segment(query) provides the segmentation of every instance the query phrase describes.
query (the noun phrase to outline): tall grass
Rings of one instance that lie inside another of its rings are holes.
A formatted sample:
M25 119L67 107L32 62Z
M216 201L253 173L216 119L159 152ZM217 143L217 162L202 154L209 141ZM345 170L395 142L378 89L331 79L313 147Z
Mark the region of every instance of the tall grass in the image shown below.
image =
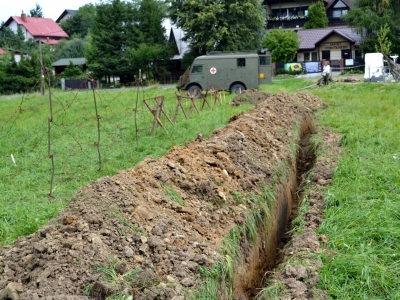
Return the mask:
M324 266L321 272L321 288L327 291L331 299L400 299L400 170L400 102L399 98L400 86L396 84L361 84L334 84L328 88L316 90L316 94L329 104L329 108L321 113L321 123L331 126L334 130L344 134L342 140L343 152L332 183L326 193L326 211L325 220L321 226L319 232L329 237L327 249L321 256Z
M214 129L226 125L230 117L250 108L248 104L236 108L227 104L235 96L228 93L222 97L222 103L216 105L210 110L207 106L199 115L195 110L190 114L190 100L184 100L185 109L190 116L187 121L180 109L176 123L171 125L163 115L161 119L167 131L157 126L153 135L150 135L153 117L143 102L145 98L154 108L155 102L152 98L164 95L164 106L168 115L172 120L177 102L174 88L166 89L156 86L146 90L126 89L97 92L96 96L100 119L100 148L102 160L100 170L96 144L97 140L97 119L94 107L93 95L85 91L56 92L52 95L54 116L51 129L51 148L54 155L55 171L53 194L55 198L48 198L51 175L51 162L47 155L48 139L47 120L49 116L49 98L36 95L21 96L17 98L0 98L0 155L1 159L0 174L0 246L7 245L19 236L33 233L50 219L71 200L78 187L87 185L90 181L107 175L112 176L119 170L133 167L147 156L155 158L162 156L174 145L182 145L187 141L195 139L200 131L206 139ZM136 101L138 101L137 122L137 132L135 125L135 113ZM136 132L139 138L136 142Z

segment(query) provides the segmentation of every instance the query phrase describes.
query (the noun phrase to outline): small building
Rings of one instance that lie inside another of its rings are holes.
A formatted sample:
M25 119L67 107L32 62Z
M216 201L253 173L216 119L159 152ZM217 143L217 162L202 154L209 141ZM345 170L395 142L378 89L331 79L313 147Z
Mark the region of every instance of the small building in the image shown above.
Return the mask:
M57 18L56 23L59 24L64 21L74 16L77 11L78 10L65 9L61 15Z
M356 33L353 28L346 27L348 28L332 28L310 29L302 29L297 32L300 44L297 54L297 62L312 61L350 59L362 58L362 56L358 49L358 46L361 40L361 36Z
M19 28L21 29L24 35L26 41L33 39L34 40L40 40L44 43L49 43L50 40L55 42L51 42L56 44L59 40L69 38L68 34L62 30L63 29L50 18L29 17L24 13L22 13L21 16L12 16L1 26L0 31L3 27L7 27L10 29L16 34Z
M82 68L82 72L85 72L87 69L87 62L86 58L64 58L52 63L52 67L54 67L56 77L57 76L58 77L66 68L70 63L71 60L74 65L75 66L81 66Z

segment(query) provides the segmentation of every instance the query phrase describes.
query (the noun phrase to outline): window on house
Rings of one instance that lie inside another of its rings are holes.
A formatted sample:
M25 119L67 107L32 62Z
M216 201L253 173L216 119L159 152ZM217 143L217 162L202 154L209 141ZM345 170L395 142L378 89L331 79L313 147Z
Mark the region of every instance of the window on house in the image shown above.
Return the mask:
M304 55L304 61L317 61L318 56L316 51L312 51L310 52L305 52Z
M342 15L347 14L348 10L336 10L332 11L332 17L335 18L340 18Z

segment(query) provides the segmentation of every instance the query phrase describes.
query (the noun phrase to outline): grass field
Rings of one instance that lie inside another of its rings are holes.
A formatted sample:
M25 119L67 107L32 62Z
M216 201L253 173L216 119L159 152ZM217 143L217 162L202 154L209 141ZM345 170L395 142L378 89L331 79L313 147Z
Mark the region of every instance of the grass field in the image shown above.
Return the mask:
M138 108L138 144L135 139L134 110L136 99L165 95L167 112L172 115L176 105L175 89L165 90L153 88L137 94L136 90L107 92L97 94L101 128L100 150L103 163L99 172L98 148L94 144L98 139L92 94L64 92L54 96L54 115L51 133L51 145L55 163L55 175L54 198L48 198L51 167L48 151L47 119L49 114L48 98L33 96L26 98L0 99L0 146L2 162L0 170L1 181L0 186L0 245L8 244L21 235L29 234L41 226L71 199L77 188L101 176L112 175L118 170L131 167L148 155L159 158L174 144L182 145L185 141L195 139L198 132L202 132L206 138L214 128L224 126L231 116L251 106L235 107L225 105L232 97L227 95L222 104L212 110L207 109L199 115L194 111L186 121L181 111L175 126L162 119L169 133L159 128L150 136L152 116L141 103ZM318 88L301 89L313 84L317 80L286 78L278 78L270 85L264 85L260 88L268 93L291 92L307 92L317 94L329 107L319 113L319 122L343 134L342 143L343 151L331 185L326 192L326 216L318 232L330 238L326 248L319 256L325 266L320 271L321 281L319 287L327 292L331 299L400 299L400 210L400 102L399 98L400 86L396 84L338 83ZM11 153L15 156L16 165L11 158Z

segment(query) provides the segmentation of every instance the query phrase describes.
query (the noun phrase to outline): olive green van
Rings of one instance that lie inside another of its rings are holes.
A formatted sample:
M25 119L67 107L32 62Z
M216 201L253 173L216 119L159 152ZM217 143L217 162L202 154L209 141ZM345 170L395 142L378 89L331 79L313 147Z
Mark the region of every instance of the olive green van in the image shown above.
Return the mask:
M197 57L181 77L177 86L178 89L187 90L192 93L196 91L207 90L212 88L218 90L228 90L232 93L237 93L242 90L258 88L261 83L271 83L272 74L271 57L269 53L265 54L261 54L245 52L235 53L212 52L209 54Z

